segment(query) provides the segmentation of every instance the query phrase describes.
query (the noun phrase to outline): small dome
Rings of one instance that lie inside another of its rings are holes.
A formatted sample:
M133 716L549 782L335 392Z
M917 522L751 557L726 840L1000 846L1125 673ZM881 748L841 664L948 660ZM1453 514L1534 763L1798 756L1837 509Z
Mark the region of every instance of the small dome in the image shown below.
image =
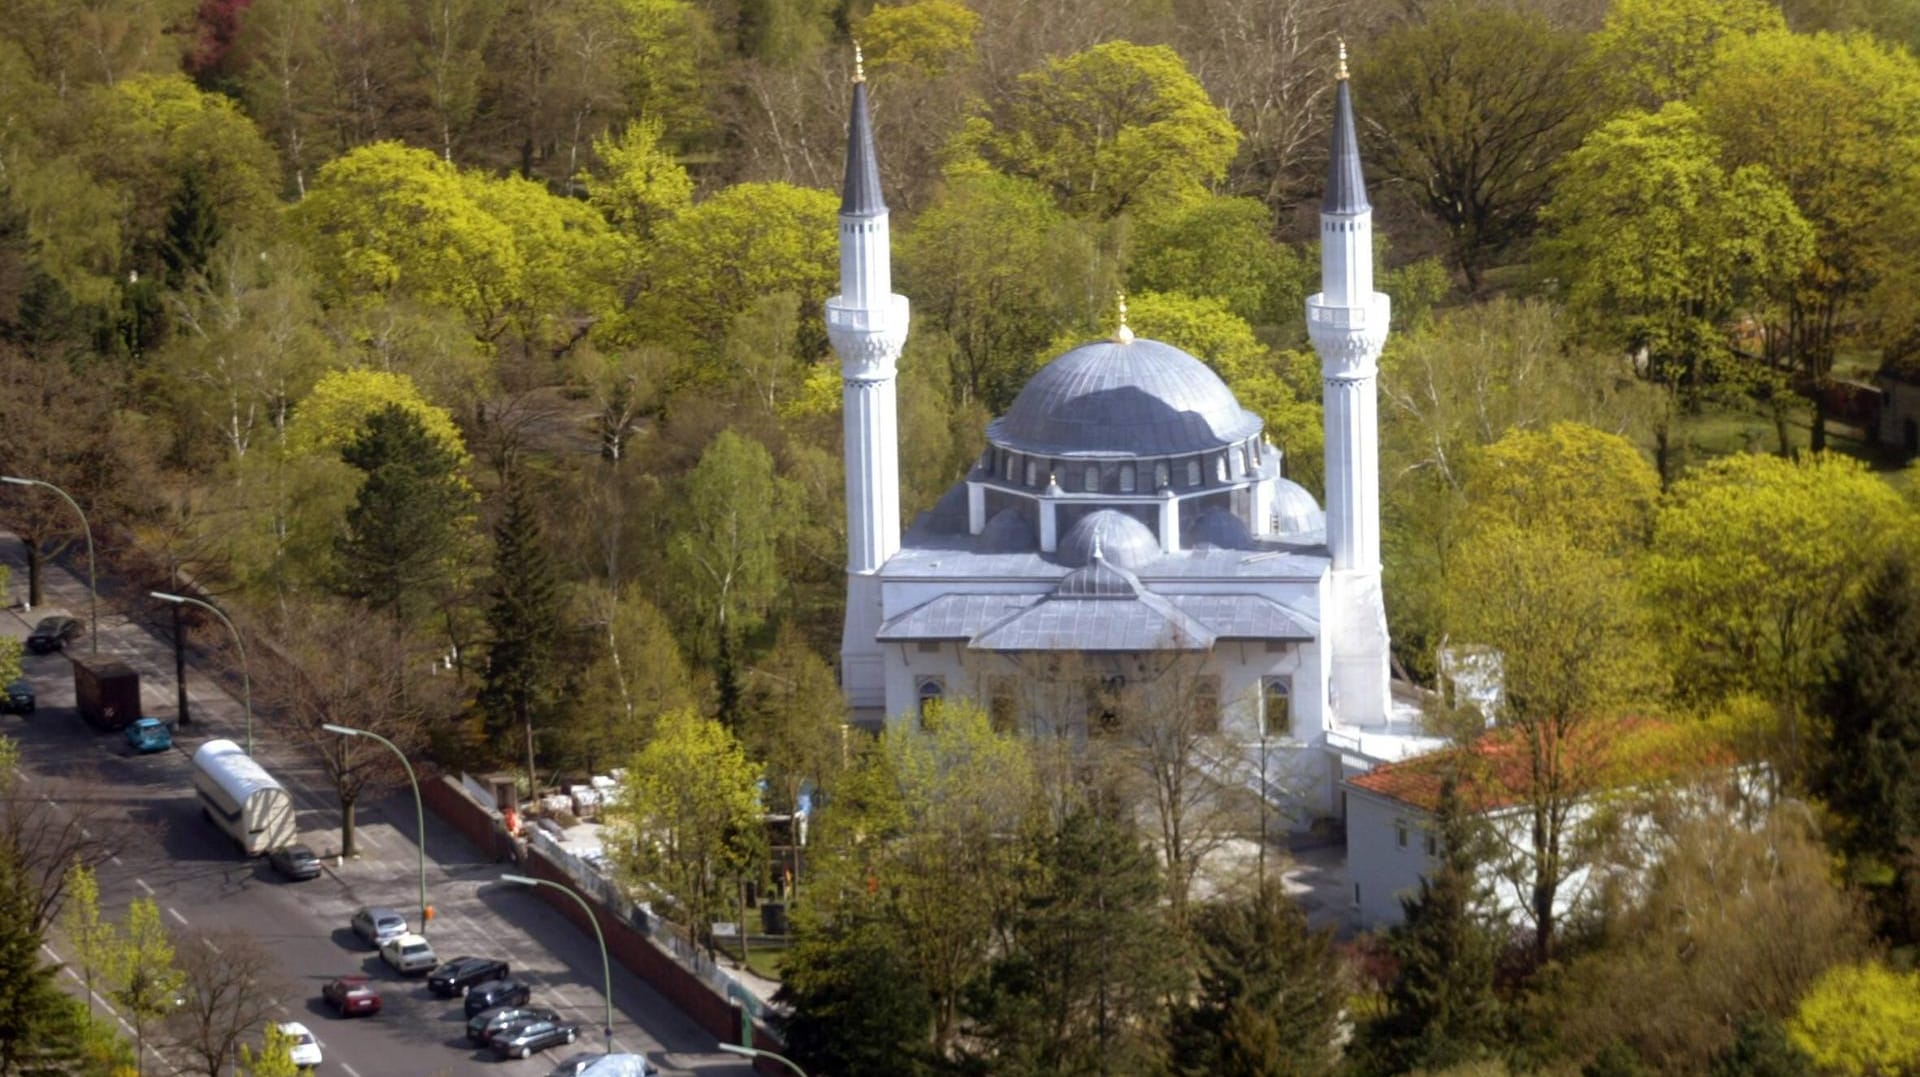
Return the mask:
M1094 551L1098 547L1105 561L1120 568L1135 569L1159 559L1163 555L1158 540L1147 526L1126 513L1113 509L1102 509L1085 516L1073 525L1059 543L1057 556L1062 563L1072 566L1084 566L1092 563Z
M1141 588L1138 578L1127 570L1111 564L1102 556L1096 556L1090 563L1068 574L1057 587L1055 593L1063 597L1092 598L1134 598L1139 596Z
M1009 508L996 513L987 523L975 543L976 550L983 553L1018 553L1035 551L1037 547L1032 528L1024 517L1015 509Z
M1005 415L989 424L988 439L1002 447L1038 455L1096 453L1141 457L1200 452L1226 447L1256 435L1263 425L1259 418L1241 407L1226 384L1200 360L1166 343L1138 338L1130 342L1105 340L1082 345L1052 360L1028 381Z
M1245 522L1228 510L1218 508L1207 511L1191 525L1185 538L1185 544L1191 547L1209 546L1220 549L1250 549L1254 546L1252 535Z
M1273 485L1272 519L1274 532L1280 536L1295 535L1325 529L1325 514L1310 492L1296 482L1283 478L1276 478Z

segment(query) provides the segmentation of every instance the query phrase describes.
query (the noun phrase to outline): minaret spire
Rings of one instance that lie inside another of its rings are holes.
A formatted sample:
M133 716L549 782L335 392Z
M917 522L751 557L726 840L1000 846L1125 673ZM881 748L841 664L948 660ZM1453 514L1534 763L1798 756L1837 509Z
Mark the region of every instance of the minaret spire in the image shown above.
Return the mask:
M880 570L900 546L898 426L895 384L896 366L908 329L908 302L891 289L889 213L882 194L861 55L856 42L843 197L840 212L840 293L826 302L825 313L828 335L842 363L848 557L848 590L841 651L843 688L858 717L877 719L884 716L884 664L877 635L882 619Z
M1332 564L1328 603L1323 612L1327 646L1332 650L1334 720L1351 726L1384 723L1389 710L1388 642L1380 580L1379 471L1378 459L1377 362L1389 330L1389 299L1373 288L1371 208L1366 195L1343 41L1337 70L1327 186L1321 210L1322 291L1306 300L1309 336L1322 362L1326 451L1326 537Z

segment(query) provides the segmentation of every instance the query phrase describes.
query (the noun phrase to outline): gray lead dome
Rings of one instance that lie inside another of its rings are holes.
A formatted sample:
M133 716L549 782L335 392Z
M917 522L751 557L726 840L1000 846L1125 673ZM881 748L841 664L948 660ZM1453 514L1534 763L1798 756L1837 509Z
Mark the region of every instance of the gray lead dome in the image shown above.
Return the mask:
M1261 419L1242 408L1224 382L1200 360L1163 342L1138 339L1125 343L1109 340L1082 345L1054 359L1027 383L1005 415L989 424L988 439L1002 448L1034 454L1146 457L1202 452L1231 446L1260 432Z

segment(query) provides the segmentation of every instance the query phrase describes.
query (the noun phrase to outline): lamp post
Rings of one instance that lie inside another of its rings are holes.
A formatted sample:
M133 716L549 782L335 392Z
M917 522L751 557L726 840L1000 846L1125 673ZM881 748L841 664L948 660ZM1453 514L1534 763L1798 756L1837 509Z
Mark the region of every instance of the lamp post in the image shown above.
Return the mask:
M253 714L251 706L250 672L243 638L233 623L218 607L196 598L163 592L153 591L149 595L155 599L176 605L186 604L200 607L212 613L222 621L233 636L239 653L243 679L243 698L245 713L245 752L250 758L253 748ZM176 648L180 644L176 638Z
M427 904L426 889L424 811L417 777L406 755L391 740L375 732L329 723L322 723L321 729L343 736L354 737L363 736L373 738L393 752L401 761L406 770L415 799L418 832L419 898L421 913L419 933L425 936L428 922L432 916L432 908Z
M580 894L570 887L556 882L523 875L509 873L502 875L502 880L511 883L533 886L546 886L565 893L579 905L593 928L599 945L603 968L605 1007L605 1053L613 1054L613 1018L612 991L609 958L603 931L591 906Z
M807 1077L806 1073L793 1061L781 1055L772 1052L723 1042L718 1045L721 1051L752 1058L767 1058L781 1063L801 1077Z
M94 547L89 524L85 514L76 501L65 491L52 483L30 478L0 475L0 483L25 486L39 486L53 491L66 500L80 518L88 550L90 604L89 611L91 651L98 654L97 621L97 590Z

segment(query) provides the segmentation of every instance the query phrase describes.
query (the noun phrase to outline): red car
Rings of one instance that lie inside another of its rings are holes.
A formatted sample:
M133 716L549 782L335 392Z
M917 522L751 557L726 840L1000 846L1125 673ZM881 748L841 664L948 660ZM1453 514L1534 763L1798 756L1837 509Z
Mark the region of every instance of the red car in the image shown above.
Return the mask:
M327 983L322 991L324 1000L343 1017L359 1014L377 1014L382 1008L382 998L365 976L344 976Z

